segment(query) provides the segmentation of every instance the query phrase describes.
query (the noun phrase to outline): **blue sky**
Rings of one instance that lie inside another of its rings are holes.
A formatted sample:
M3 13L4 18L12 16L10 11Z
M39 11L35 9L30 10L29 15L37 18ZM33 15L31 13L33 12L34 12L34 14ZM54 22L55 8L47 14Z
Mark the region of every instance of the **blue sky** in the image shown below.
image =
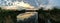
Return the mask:
M55 5L60 6L60 0L55 0L54 3L55 1Z
M26 2L34 6L38 6L42 3L43 4L48 4L48 1L46 0L24 0L24 2Z
M46 4L48 4L49 3L56 6L60 6L60 0L25 0L25 2L27 2L32 5L35 6L37 6L36 2L37 3L38 1L38 7L41 3ZM0 4L1 6L4 0L1 1L1 0L0 1ZM18 0L20 1L22 0Z
M50 3L56 6L60 6L60 0L49 0Z
M38 0L40 1L36 0L24 0L24 2L26 2L34 6L38 6L42 3L46 4L47 2L47 0L40 0L42 1ZM17 0L8 0L8 1L6 4L6 2L7 0L1 0L0 1L0 5L7 5L8 2L9 3L9 1L17 1ZM19 0L18 1L22 1L23 0Z

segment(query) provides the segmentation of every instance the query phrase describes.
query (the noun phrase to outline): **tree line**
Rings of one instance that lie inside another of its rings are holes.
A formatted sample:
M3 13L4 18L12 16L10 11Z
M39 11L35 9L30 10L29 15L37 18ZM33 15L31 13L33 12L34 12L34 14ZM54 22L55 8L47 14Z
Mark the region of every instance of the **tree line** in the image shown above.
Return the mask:
M59 20L60 22L59 17L60 19L60 9L58 9L54 7L55 8L51 10L47 9L49 10L43 10L43 8L42 8L37 11L38 13L38 20L40 23L44 23L47 22L45 23L49 22L47 21L48 20L49 18L52 23L60 23ZM17 21L16 22L16 17L19 13L23 12L24 14L25 10L19 11L7 10L2 10L0 7L0 23L16 23ZM46 21L45 19L46 19L47 19ZM15 20L14 21L14 19L15 19Z
M39 18L38 16L39 19L37 20L41 23L48 23L48 19L49 19L51 23L60 23L60 9L58 9L55 7L51 10L47 9L49 10L43 10L43 8L39 9L38 14Z

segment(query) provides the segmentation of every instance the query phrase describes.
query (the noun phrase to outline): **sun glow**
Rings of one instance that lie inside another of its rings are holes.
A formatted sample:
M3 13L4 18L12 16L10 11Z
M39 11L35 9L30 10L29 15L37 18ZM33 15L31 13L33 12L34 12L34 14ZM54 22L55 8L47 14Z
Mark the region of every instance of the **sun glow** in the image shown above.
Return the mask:
M15 7L16 6L20 6L25 8L29 8L32 7L30 4L26 3L22 2L24 1L18 2L19 1L13 3Z
M19 2L17 1L15 2L11 2L14 4L11 6L3 6L3 9L10 10L15 10L23 8L24 9L31 9L35 7L30 5L30 4L22 2L24 1Z

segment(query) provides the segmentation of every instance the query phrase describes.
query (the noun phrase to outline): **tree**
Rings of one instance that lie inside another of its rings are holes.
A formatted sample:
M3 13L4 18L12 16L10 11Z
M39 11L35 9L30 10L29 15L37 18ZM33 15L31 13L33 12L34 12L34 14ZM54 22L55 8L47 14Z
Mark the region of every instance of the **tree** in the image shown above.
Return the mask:
M0 8L0 21L1 19L0 23L17 23L17 19L16 21L17 17L16 16L20 13L24 13L24 10L18 11L9 10L5 10Z

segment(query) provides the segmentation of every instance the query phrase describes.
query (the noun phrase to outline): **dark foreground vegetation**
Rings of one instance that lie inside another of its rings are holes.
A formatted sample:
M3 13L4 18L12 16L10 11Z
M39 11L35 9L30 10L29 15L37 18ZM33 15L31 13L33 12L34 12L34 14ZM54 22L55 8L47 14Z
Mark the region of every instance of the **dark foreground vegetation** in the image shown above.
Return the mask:
M17 23L17 19L16 21L17 17L16 16L21 13L25 13L24 10L19 11L15 10L17 11L9 10L2 10L0 7L0 23Z
M43 8L42 8L38 11L39 13L38 14L39 18L38 16L39 20L38 18L39 23L60 23L60 9L55 8L51 10L43 10Z
M43 10L43 8L42 8L37 11L38 13L38 22L41 23L60 23L60 9L55 8L52 10ZM6 10L2 10L0 7L0 23L17 23L16 16L21 13L24 13L25 11L26 10L18 11Z

